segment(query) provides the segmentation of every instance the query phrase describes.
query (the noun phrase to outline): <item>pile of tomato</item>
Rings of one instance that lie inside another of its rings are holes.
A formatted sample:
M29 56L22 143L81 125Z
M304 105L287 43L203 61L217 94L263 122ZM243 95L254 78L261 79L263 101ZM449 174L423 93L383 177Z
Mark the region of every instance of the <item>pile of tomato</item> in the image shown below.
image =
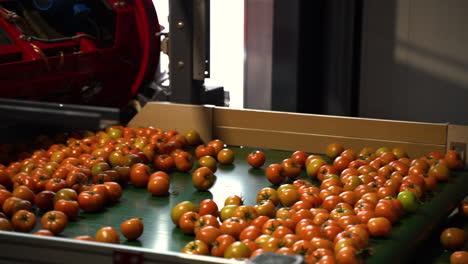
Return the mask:
M375 150L366 147L356 152L337 143L328 144L324 156L310 154L298 150L278 164L265 164L265 153L258 149L248 156L246 161L252 168L265 171L265 187L258 191L255 205L246 205L238 194L232 194L220 208L213 200L207 199L195 205L191 200L178 203L171 211L172 222L186 233L195 237L181 250L186 253L238 259L250 258L265 252L275 252L281 254L301 254L308 263L362 263L369 252L369 241L371 237L387 236L396 222L405 214L414 212L424 198L425 193L437 190L437 182L450 180L450 169L461 169L462 163L457 152L451 151L446 153L432 152L423 157L410 159L403 149L383 147ZM232 164L235 154L218 138L202 144L198 131L190 130L182 134L174 130L165 131L156 127L138 128L112 126L100 132L75 133L62 143L42 144L45 148L21 154L22 159L0 166L0 230L31 232L38 223L42 227L33 234L51 236L61 234L69 221L82 221L78 216L84 212L99 212L108 205L118 202L126 186L130 184L138 188L145 188L154 196L169 196L170 174L174 170L191 174L193 186L200 191L208 191L216 181L217 164ZM104 225L93 237L85 234L73 238L101 242L120 243L118 230L129 240L137 240L144 228L142 219L132 218L121 224L120 229ZM297 178L305 172L308 179ZM267 187L268 182L274 185Z
M391 149L384 147L374 150L366 147L357 153L336 143L328 144L325 156L310 155L303 151L297 151L278 164L269 164L265 170L265 177L275 187L265 187L258 191L255 205L245 205L239 195L233 195L227 198L223 206L219 209L213 200L204 200L198 205L188 201L181 202L172 209L172 219L174 224L182 229L184 233L195 235L194 239L181 250L186 253L241 259L254 257L265 252L275 252L281 254L301 254L307 263L363 263L372 251L369 242L371 238L388 236L394 224L398 222L404 214L411 214L420 206L428 192L436 191L438 182L449 181L451 177L450 170L462 168L462 163L456 150L445 153L432 152L420 158L410 159L402 148ZM247 157L247 163L260 170L266 160L265 153L257 149ZM298 179L303 170L310 179Z

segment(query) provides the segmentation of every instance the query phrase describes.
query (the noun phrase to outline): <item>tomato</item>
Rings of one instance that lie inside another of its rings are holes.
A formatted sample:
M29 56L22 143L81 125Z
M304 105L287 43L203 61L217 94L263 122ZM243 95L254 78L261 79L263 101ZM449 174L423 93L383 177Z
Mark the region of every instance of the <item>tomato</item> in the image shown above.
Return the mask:
M91 168L91 174L93 177L97 175L97 174L110 169L110 165L102 159L101 160L101 161L94 164ZM99 158L95 159L98 160L99 160Z
M280 165L282 166L282 174L287 177L295 179L296 178L299 176L302 169L301 165L300 164L295 162L292 158L288 158L288 159L283 160Z
M375 217L370 219L369 220L367 224L367 225L370 235L375 237L386 236L391 232L392 227L391 223L387 218L383 217Z
M346 169L351 161L353 161L344 156L339 156L335 158L333 162L333 167L334 167L340 172Z
M412 192L408 190L397 193L398 194L397 199L401 201L402 204L405 211L410 213L416 211L418 208L420 204L418 197Z
M204 156L210 156L215 157L217 153L214 147L212 146L202 145L200 145L196 147L195 152L195 157L199 159L200 158Z
M124 164L123 163L125 154L121 151L119 150L115 150L111 152L108 157L108 160L111 166L113 167Z
M210 248L211 248L213 243L215 242L216 238L222 234L218 227L210 226L204 226L197 232L196 233L195 239L198 240L202 241Z
M250 224L251 226L255 226L261 228L262 228L263 224L271 218L267 216L263 216L261 215L259 216L253 220Z
M283 183L286 178L285 174L284 176L283 167L279 164L272 164L268 166L265 172L266 177L272 184L277 185Z
M99 193L91 191L83 191L78 195L78 199L77 200L79 204L81 209L82 209L86 212L96 212L102 209L105 203L104 197Z
M88 178L87 175L81 172L70 172L67 176L65 180L67 187L72 189L77 190L81 187L82 184L86 184L88 182Z
M133 218L123 222L120 226L120 230L123 235L128 239L126 240L132 241L137 240L141 235L143 233L144 227L143 221L139 218Z
M329 157L333 159L340 155L343 151L344 150L343 146L339 143L331 143L327 145L325 150L325 154Z
M107 191L107 197L110 202L115 202L119 201L121 196L122 196L122 187L117 182L109 181L110 182L105 182L103 183Z
M212 215L216 217L219 216L219 210L217 204L211 199L206 199L202 201L201 201L199 205L199 214L200 216L207 215L207 214Z
M1 218L0 216L0 230L3 231L12 231L13 229L9 220L5 218Z
M310 155L306 161L306 165L305 166L306 170L306 174L313 179L316 178L318 172L320 167L323 165L327 164L325 160L324 161L322 157L317 157L312 159L310 158L316 156L314 155Z
M254 241L252 240L254 240L261 235L262 235L262 229L256 226L253 226L251 225L243 229L239 235L239 240L244 240L246 239Z
M287 189L280 191L278 191L278 197L281 205L286 206L291 206L296 202L300 200L301 196L301 195L298 190L294 188L295 189Z
M45 236L55 236L53 235L55 234L50 231L45 229L41 229L33 233L34 235Z
M160 196L165 196L169 195L169 191L170 183L168 179L164 177L160 176L155 176L157 177L152 177L149 181L147 186L147 190L153 195Z
M238 195L229 195L225 200L224 206L225 205L239 205L237 206L243 205L243 199Z
M57 192L62 189L67 187L66 181L62 179L58 178L52 178L48 180L45 186L45 189L49 191Z
M206 191L210 189L214 184L216 179L216 177L210 169L206 167L202 167L197 169L192 173L192 183L195 188L200 191Z
M93 237L86 235L79 235L81 236L77 236L72 239L87 241L96 241Z
M128 182L130 178L130 176L131 168L127 166L117 166L113 169L116 170L118 175L119 181L119 183L126 185Z
M194 161L192 155L189 153L185 151L181 151L174 159L176 168L180 171L185 172L186 172L192 169Z
M402 210L399 208L402 207L400 200L396 199L393 201L389 200L381 199L377 204L375 208L375 216L378 217L384 217L386 218L392 223L396 222L400 217ZM394 201L400 202L400 205L395 205Z
M443 247L447 249L456 250L462 248L467 240L467 236L464 230L460 228L453 227L444 229L440 236L440 241Z
M187 254L202 255L208 255L209 253L209 249L206 243L200 240L195 240L189 242L183 247L182 252Z
M271 200L276 206L279 202L279 199L277 193L277 192L274 188L268 187L264 187L266 188L263 188L257 193L256 200L257 203L262 202L260 201Z
M245 244L240 241L236 241L228 246L224 253L224 258L229 259L238 259L238 260L247 258L250 256L251 252L250 248Z
M249 223L254 219L259 216L259 215L255 207L246 205L242 205L238 207L237 207L233 215L234 216L242 219Z
M221 233L230 235L235 238L237 239L239 236L242 230L248 226L248 222L238 217L231 217L225 220L224 220L220 226L220 229Z
M214 216L209 214L206 214L202 216L199 215L198 219L195 221L194 226L194 232L196 235L199 230L200 232L200 229L206 226L213 226L218 228L220 225L217 217Z
M60 233L65 229L68 222L68 220L67 215L60 211L52 210L54 211L49 211L44 214L41 219L41 224L42 228L50 231L54 234L56 235Z
M266 158L264 152L260 151L261 150L256 150L248 155L247 158L247 163L253 168L259 168L264 165Z
M216 238L212 245L214 245L213 246L211 250L211 255L213 256L220 257L224 257L224 254L229 245L235 242L236 240L235 238L227 234L222 234Z
M337 169L334 167L330 165L322 165L317 172L317 178L319 181L323 181L325 179L325 175L330 174L335 174L337 175L339 173Z
M229 165L233 162L235 157L234 153L231 149L225 148L221 150L220 150L216 156L219 163L223 164L224 165Z
M114 228L109 226L105 226L96 231L95 236L95 240L99 242L112 243L119 244L120 242L119 234L118 233Z
M60 200L55 203L53 207L55 211L60 211L66 214L68 219L70 220L74 220L78 217L80 210L80 206L78 202L77 201L69 200Z
M177 226L179 225L179 220L181 216L185 213L190 211L197 212L198 210L196 206L193 202L189 201L183 201L174 206L171 210L171 218L174 224Z
M77 192L73 189L69 188L63 188L56 192L55 196L54 197L54 203L58 201L59 200L77 200L78 196Z
M199 217L199 216L197 212L190 211L185 213L180 217L179 222L179 226L185 234L194 234L195 232L195 222L197 222Z
M163 155L158 155L153 159L153 163L155 167L159 170L167 172L171 170L175 165L175 163L174 158L167 154L161 154Z
M450 264L464 264L468 263L468 252L466 251L454 251L450 256Z
M187 144L192 145L196 145L200 143L201 142L201 138L199 133L198 131L194 129L189 129L191 130L187 130L184 134L185 138L186 138Z
M34 229L34 228L36 224L36 218L35 214L26 210L18 210L18 211L14 213L11 219L11 225L15 231L22 232L29 232Z
M34 202L35 196L34 192L28 187L24 185L22 185L15 188L14 189L12 193L13 198L14 197L17 197L21 199L31 201L29 202Z
M256 204L254 207L256 211L259 216L264 216L273 217L275 214L276 209L276 205L271 201L273 200L263 200Z
M10 198L11 196L12 198L12 193L9 191L5 189L0 189L0 208L2 207L6 199Z
M303 151L296 151L291 155L291 159L302 167L305 167L306 161L309 156L310 155Z
M459 213L462 217L466 219L467 217L468 219L468 201L462 201L459 205L458 207ZM1 205L1 201L0 203Z
M4 202L2 207L5 214L9 216L13 215L16 212L20 210L30 210L32 206L30 202L16 197L8 197Z
M211 156L204 156L200 158L199 157L198 163L200 167L207 167L211 169L213 173L217 171L217 162L215 158Z
M131 182L137 187L146 187L149 181L150 169L148 165L141 163L137 163L131 167L130 178Z
M215 139L210 141L206 144L209 146L211 146L215 148L215 152L217 153L222 149L226 146L225 145L224 142L218 139Z
M447 166L439 164L437 164L435 165L430 167L428 173L430 176L434 176L438 181L446 181L450 179L450 172Z

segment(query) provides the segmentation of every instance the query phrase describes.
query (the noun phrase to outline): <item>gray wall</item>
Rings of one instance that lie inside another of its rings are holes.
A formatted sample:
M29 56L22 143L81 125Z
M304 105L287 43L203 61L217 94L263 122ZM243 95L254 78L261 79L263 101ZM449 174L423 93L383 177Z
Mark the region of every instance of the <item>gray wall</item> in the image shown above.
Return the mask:
M455 124L468 125L468 1L464 0L385 0L381 1L365 0L364 6L360 95L359 115L363 117L429 122L451 123Z

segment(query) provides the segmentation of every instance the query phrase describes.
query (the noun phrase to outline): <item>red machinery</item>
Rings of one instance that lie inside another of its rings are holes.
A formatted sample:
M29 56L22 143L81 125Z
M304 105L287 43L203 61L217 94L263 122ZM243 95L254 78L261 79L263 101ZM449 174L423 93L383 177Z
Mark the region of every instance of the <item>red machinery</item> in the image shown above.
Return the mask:
M124 106L135 95L142 84L153 77L156 70L160 52L159 25L154 7L151 0L0 0L0 97L5 98L118 107Z

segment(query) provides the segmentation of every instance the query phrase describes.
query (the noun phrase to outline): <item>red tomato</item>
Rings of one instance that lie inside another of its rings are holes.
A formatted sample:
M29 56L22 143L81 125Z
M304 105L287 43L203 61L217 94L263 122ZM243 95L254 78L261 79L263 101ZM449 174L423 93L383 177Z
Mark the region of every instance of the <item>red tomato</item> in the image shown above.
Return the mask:
M211 250L211 255L213 256L220 257L224 257L224 254L228 246L236 241L237 240L233 237L227 234L222 234L216 238L213 244L213 246Z
M387 218L383 217L375 217L370 219L369 220L367 224L367 225L370 235L375 237L386 236L391 232L392 227L391 223Z
M41 219L41 224L42 228L50 231L54 234L56 235L60 233L65 229L68 222L68 220L67 215L60 211L54 211L49 211L44 214Z
M132 241L137 240L141 235L143 233L144 227L143 221L139 218L133 218L123 222L120 227L120 230L123 235L128 239L126 240Z
M272 184L277 185L283 183L286 178L285 174L284 176L283 167L279 164L272 164L268 166L265 172L266 176L266 177Z
M210 156L204 156L200 158L199 157L198 163L200 167L206 167L210 168L213 172L216 172L217 170L217 162L215 158Z
M208 255L209 253L209 249L207 245L203 242L200 240L193 240L195 241L191 241L184 246L182 250L182 252L187 254L202 255Z
M247 161L250 166L254 168L259 168L264 165L266 158L264 152L257 150L248 155L247 157Z
M30 202L16 197L8 197L4 202L2 207L5 214L10 216L14 214L16 212L20 210L30 210L32 206Z
M197 212L189 211L183 214L182 214L179 220L178 225L182 230L185 234L194 234L195 223L198 219L199 218L199 214Z
M80 210L80 206L78 202L77 201L67 200L60 200L55 203L53 207L55 211L60 211L66 214L68 219L70 220L74 220L78 217Z
M206 200L201 201L199 205L199 215L201 216L209 214L210 215L217 216L215 217L219 216L219 210L217 204L211 199L204 199Z
M4 218L0 217L0 230L5 231L11 231L13 230L13 226L12 228L10 221L6 218Z
M447 228L443 230L440 237L440 241L444 248L449 249L456 250L462 248L467 240L467 236L464 230L460 228L452 227L451 228Z
M95 240L99 242L112 243L119 244L120 242L119 234L118 233L114 228L109 226L107 226L100 228L95 234Z
M224 148L217 153L217 159L219 163L224 165L228 165L232 164L235 158L235 154L234 153L231 149L225 148Z
M169 191L170 183L168 179L160 176L157 176L150 179L147 186L147 190L154 195L159 196L165 196L169 195Z
M130 178L131 182L137 187L146 187L148 183L149 179L150 172L150 168L146 165L142 163L137 163L131 167Z
M188 170L192 169L194 161L192 156L190 153L183 151L181 151L174 159L176 168L180 171L185 172L190 171Z
M217 237L221 235L222 234L219 229L219 228L212 226L204 226L197 232L196 233L195 239L198 240L202 241L210 248L211 248Z
M468 263L468 252L466 251L455 251L457 252L453 252L450 257L450 264L464 264Z
M284 176L291 178L296 178L299 176L302 169L302 166L294 160L291 158L290 158L282 161L280 165L282 166L282 172Z
M207 143L208 146L211 146L215 148L215 152L217 153L222 149L226 146L225 145L224 142L218 139L214 139L216 140L212 140Z
M222 222L220 229L221 233L230 235L235 238L237 239L239 236L242 230L248 226L248 223L244 220L240 218L236 217L231 217Z
M33 233L34 235L47 236L54 236L54 234L50 231L45 229L41 229Z
M326 146L325 153L327 156L333 159L340 155L343 151L344 149L342 145L338 143L331 143Z
M96 192L90 191L82 191L78 196L78 202L79 204L81 209L82 209L86 212L96 212L102 209L105 203L104 197L100 194Z
M36 218L35 214L26 210L20 210L16 212L12 215L11 221L11 225L15 231L22 232L29 232L34 229L34 228L36 224Z
M214 185L216 178L212 171L208 168L206 167L202 167L195 170L192 175L192 183L195 188L200 191L206 191L208 190Z
M215 157L217 153L214 147L212 146L200 145L196 147L195 152L195 157L199 159L200 158L204 156L210 156Z

